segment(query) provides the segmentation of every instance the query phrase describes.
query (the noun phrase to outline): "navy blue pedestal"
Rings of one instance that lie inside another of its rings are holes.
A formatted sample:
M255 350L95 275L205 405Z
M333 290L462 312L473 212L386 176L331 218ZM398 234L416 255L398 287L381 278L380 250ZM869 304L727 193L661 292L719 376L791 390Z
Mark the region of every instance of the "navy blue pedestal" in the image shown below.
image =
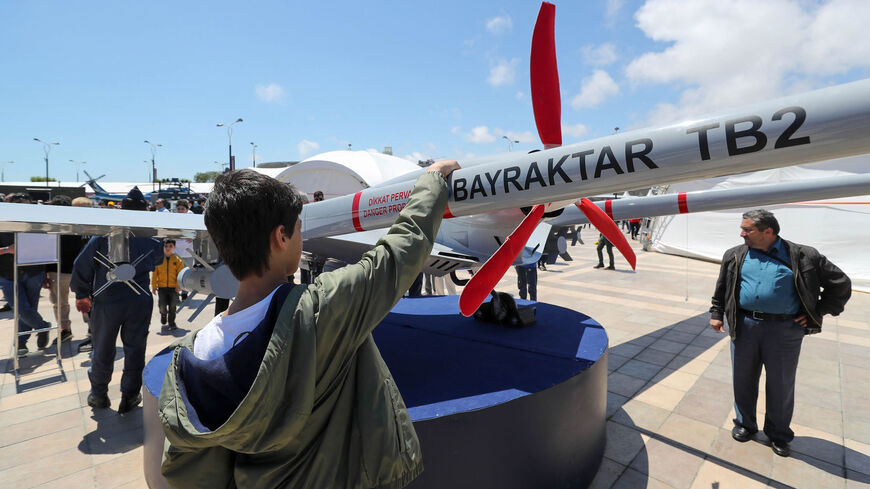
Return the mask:
M457 296L404 298L372 333L383 357L397 382L421 441L425 471L408 488L474 488L584 488L592 481L599 467L604 452L608 337L597 322L578 312L549 304L519 301L537 308L537 325L517 330L460 316ZM145 369L146 384L156 396L171 355L158 354Z

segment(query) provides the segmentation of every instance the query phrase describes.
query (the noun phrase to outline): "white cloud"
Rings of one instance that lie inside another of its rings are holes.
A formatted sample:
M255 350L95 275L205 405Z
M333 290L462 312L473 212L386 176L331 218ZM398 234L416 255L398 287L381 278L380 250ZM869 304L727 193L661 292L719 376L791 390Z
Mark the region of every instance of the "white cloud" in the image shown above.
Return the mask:
M606 0L605 5L605 21L608 26L613 26L624 4L624 0Z
M513 141L517 141L520 143L534 143L538 141L538 136L534 133L530 131L517 132L511 131L502 131L497 128L493 131L498 134L502 134L506 136Z
M450 130L450 134L457 134L461 131L461 127L459 126L453 126Z
M863 41L867 22L870 18L870 3L865 0L831 0L820 5L799 0L736 0L729 2L710 0L681 1L675 0L650 0L635 13L638 27L651 39L669 45L664 50L644 53L633 60L626 69L627 78L634 84L665 83L684 88L677 103L661 104L648 116L648 123L662 123L728 107L746 104L831 83L825 77L841 74L853 69L870 67L870 43Z
M410 161L416 164L420 161L424 161L430 159L429 155L416 151L402 157L402 158Z
M581 48L581 53L586 63L595 66L602 66L614 63L618 58L615 45L611 43L605 43L598 45L586 45Z
M275 83L271 83L267 85L258 84L255 88L257 98L262 101L268 103L283 103L285 99L285 89L280 85Z
M562 132L563 136L567 136L576 139L586 136L588 133L588 127L583 124L568 125L563 123L562 126Z
M499 59L490 69L490 73L487 79L488 83L493 86L500 86L512 84L514 81L516 70L519 63L519 58L514 58L510 60Z
M606 71L600 70L595 70L592 75L583 79L580 93L573 98L570 105L575 109L588 108L594 107L605 101L610 95L616 95L620 93L619 87Z
M491 34L495 35L499 35L512 29L513 25L511 17L506 15L495 17L486 21L486 28Z
M466 134L466 139L471 142L478 143L489 143L493 142L497 139L495 135L491 134L487 126L478 126L473 128L470 132Z
M320 146L317 142L312 141L304 139L297 144L298 153L300 158L304 158L315 151L319 150Z

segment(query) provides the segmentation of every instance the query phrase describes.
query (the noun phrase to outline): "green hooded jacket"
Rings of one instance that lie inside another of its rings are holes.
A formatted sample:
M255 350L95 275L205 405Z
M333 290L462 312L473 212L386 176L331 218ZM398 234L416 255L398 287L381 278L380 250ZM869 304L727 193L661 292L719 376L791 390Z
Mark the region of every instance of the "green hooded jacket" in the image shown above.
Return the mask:
M229 488L233 487L352 488L401 488L423 471L418 439L400 393L370 334L412 284L430 254L447 202L447 182L439 171L420 176L407 204L387 234L355 264L318 276L313 285L294 286L281 307L264 355L250 389L226 421L212 431L197 425L196 413L186 398L183 375L179 375L179 351L185 347L192 352L195 333L178 341L159 397L159 415L166 437L162 473L173 487Z

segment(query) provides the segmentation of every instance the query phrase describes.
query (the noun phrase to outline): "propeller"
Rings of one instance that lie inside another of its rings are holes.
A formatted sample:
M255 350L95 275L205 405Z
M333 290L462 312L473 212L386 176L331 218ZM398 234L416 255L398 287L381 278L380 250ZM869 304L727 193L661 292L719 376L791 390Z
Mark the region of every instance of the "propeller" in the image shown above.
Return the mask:
M543 2L539 11L532 38L530 64L530 81L534 115L539 136L546 149L561 146L562 142L561 119L561 106L559 80L555 47L554 27L555 17L555 4Z
M540 9L533 33L530 61L530 70L531 92L536 124L540 138L546 148L561 146L561 105L555 47L554 29L555 5L544 1ZM483 265L470 280L461 293L459 303L461 313L467 317L473 315L501 278L516 259L544 214L545 206L539 203L533 207L523 220L499 248Z
M561 104L554 31L555 17L555 4L543 2L539 11L532 37L530 64L530 81L534 115L539 136L546 149L562 146L561 121ZM461 313L467 317L474 313L515 260L544 215L545 205L539 204L532 207L529 213L493 255L483 265L463 289L459 302ZM629 244L612 219L586 199L587 205L582 202L578 206L590 220L620 251L634 268L636 258Z

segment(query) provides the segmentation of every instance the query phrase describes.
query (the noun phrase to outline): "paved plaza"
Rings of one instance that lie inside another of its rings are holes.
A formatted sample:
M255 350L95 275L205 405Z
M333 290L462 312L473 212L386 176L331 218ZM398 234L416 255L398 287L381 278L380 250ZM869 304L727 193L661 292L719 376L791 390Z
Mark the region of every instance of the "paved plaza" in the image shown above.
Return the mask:
M796 434L790 459L778 457L760 440L740 443L731 439L732 400L728 336L715 333L707 326L709 301L718 272L717 264L640 250L637 242L632 241L638 254L636 273L617 255L616 271L596 270L593 232L583 231L586 244L568 248L575 261L560 262L539 273L538 299L586 312L604 326L610 338L606 451L593 488L738 489L773 487L822 488L870 488L870 336L870 294L855 293L840 318L827 317L822 334L805 338L797 377L795 414L792 427ZM0 313L0 444L0 488L145 488L142 470L142 423L141 408L121 418L114 410L94 410L87 406L89 356L73 352L87 330L79 315L73 311L74 342L62 346L65 379L60 378L54 358L34 351L36 339L30 339L31 354L23 360L22 392L17 392L12 366L12 313ZM211 316L211 305L196 321L188 324L189 308L180 313L176 337L203 326ZM176 339L153 326L148 338L148 358ZM120 401L119 383L123 360L119 341L110 398L115 409ZM516 294L516 277L510 270L497 289ZM45 290L39 308L46 319L53 317ZM763 392L759 404L759 419L763 419ZM151 325L160 325L156 309Z

